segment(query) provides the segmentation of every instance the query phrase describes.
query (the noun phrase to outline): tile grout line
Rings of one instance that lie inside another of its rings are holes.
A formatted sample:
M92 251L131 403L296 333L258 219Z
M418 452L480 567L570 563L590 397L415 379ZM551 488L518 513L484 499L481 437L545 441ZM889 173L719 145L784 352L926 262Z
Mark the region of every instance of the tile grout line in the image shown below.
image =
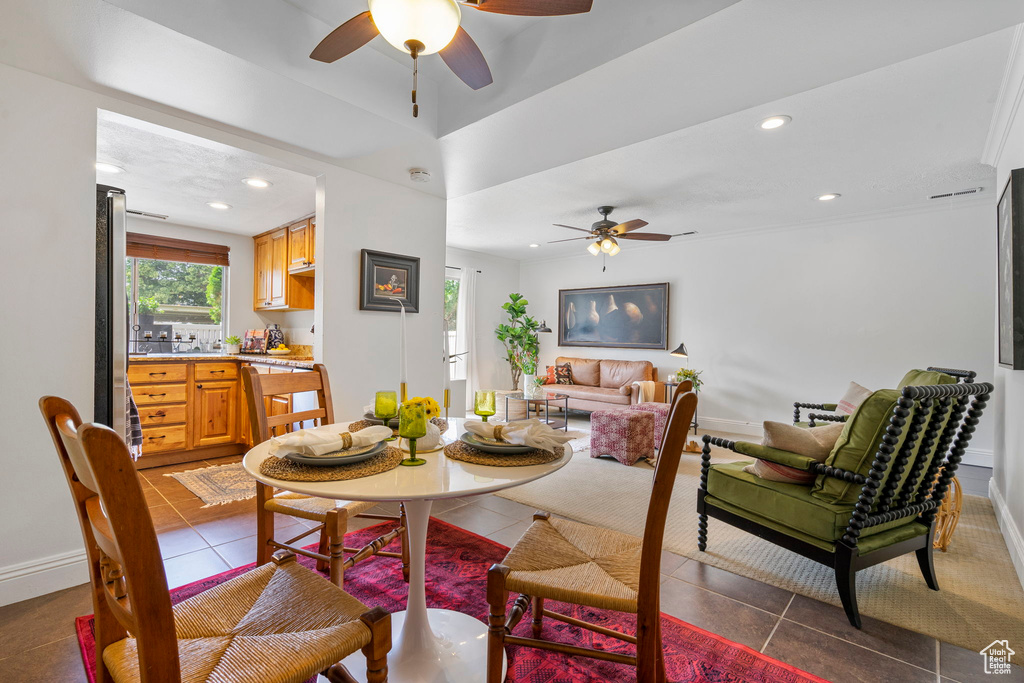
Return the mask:
M928 673L936 673L925 668L894 656L854 642L850 640L829 633L791 619L786 619L790 622L818 633L827 637L842 641L854 646L885 657Z
M763 654L782 621L796 597L794 592L782 613L778 618L772 630L769 634L765 642L759 651L759 652Z
M49 646L67 639L70 638L75 638L77 643L77 634L72 634L70 635L61 637L51 641L37 645L32 647L10 655L4 657L0 657L0 662L28 653L40 648Z
M777 618L782 618L778 614L750 604L738 599L699 585L671 575L665 575L667 578L679 581L693 587L711 594L717 596L770 615Z

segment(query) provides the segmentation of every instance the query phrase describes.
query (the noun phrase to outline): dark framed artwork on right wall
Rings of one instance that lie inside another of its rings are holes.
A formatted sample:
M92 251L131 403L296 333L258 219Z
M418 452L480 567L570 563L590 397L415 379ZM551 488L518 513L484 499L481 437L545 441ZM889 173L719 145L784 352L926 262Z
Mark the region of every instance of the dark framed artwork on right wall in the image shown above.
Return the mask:
M1012 170L997 206L998 248L998 358L1000 366L1015 370L1024 370L1024 169Z

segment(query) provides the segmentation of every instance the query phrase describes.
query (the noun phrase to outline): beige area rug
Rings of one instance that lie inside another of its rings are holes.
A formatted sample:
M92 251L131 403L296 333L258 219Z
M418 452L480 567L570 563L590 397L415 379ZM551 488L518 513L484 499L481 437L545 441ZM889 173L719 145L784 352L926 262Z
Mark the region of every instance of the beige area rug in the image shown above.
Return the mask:
M857 573L858 600L861 613L977 652L997 638L1024 644L1024 593L997 525L990 501L983 497L966 496L960 521L948 553L934 552L940 592L928 590L913 553ZM831 569L716 520L709 519L708 552L698 552L696 498L700 474L700 457L684 454L669 510L664 547L669 551L830 604L841 605ZM583 454L551 476L497 494L503 497L585 523L603 526L638 536L642 536L653 471L646 463L629 468L606 458L593 459ZM737 460L732 452L716 449L715 462Z
M240 462L232 464L190 470L163 475L173 478L203 500L206 507L254 498L256 494L256 482L244 469Z

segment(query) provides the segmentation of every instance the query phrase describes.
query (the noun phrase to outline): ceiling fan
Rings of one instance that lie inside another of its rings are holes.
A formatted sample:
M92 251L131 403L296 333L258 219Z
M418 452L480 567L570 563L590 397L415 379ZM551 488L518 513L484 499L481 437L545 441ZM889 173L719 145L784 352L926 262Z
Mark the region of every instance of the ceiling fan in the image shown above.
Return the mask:
M583 239L594 240L586 249L594 256L604 253L611 256L618 254L621 249L617 241L618 239L651 241L669 241L674 235L651 233L643 233L633 234L633 231L640 229L648 225L646 221L636 219L623 223L617 223L607 218L615 207L607 206L601 206L597 210L604 217L600 221L593 223L590 230L559 224L553 224L556 226L587 233L586 237L578 237L552 241L548 243L556 243Z
M349 20L334 30L319 43L310 55L312 59L331 64L361 47L379 34L394 47L411 55L414 63L412 100L414 117L418 116L417 94L419 57L439 52L446 65L465 83L475 90L491 84L493 80L487 63L479 47L461 26L461 5L496 14L523 16L554 16L585 13L591 10L592 0L368 0L369 9Z

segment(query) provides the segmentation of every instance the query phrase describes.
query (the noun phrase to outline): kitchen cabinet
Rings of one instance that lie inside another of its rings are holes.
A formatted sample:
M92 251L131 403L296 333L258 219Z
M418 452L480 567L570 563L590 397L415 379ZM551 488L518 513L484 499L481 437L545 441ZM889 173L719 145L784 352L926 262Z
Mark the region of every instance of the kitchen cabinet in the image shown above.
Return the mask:
M309 271L307 264L311 259L306 255L310 248L309 233L310 220L295 224L297 230L292 234L290 225L254 237L254 310L285 310L312 309L314 305L314 281L309 272L298 275L292 273L293 260ZM293 244L297 253L292 257Z
M192 448L229 444L233 444L239 442L239 417L240 413L239 388L237 380L229 381L204 381L195 383L192 398Z
M288 227L288 267L290 272L300 271L311 274L310 270L315 264L314 256L315 250L315 219L307 219L298 222Z

